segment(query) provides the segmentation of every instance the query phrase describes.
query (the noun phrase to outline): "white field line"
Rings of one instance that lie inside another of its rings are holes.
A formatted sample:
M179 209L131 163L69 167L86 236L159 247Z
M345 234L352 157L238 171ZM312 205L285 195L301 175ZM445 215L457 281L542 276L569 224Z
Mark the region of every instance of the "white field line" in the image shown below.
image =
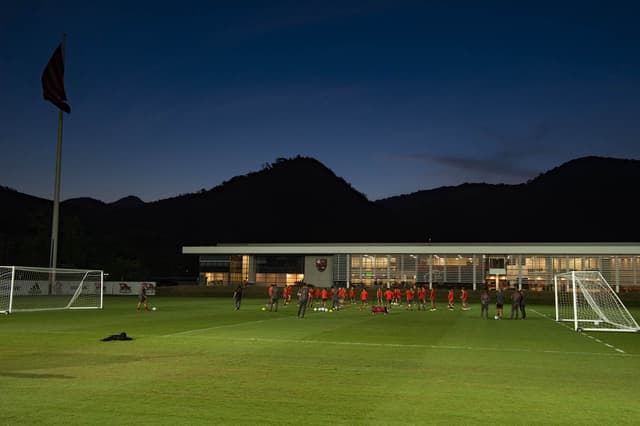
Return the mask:
M184 335L189 335L202 334L212 330L222 329L227 328L240 327L245 325L249 325L261 323L268 321L272 321L281 320L289 317L281 317L275 319L250 321L231 324L210 327L199 329L195 329L174 333L163 335L160 337L170 337Z
M228 341L243 342L268 343L324 345L349 346L392 348L448 350L475 351L507 352L522 353L540 353L570 355L607 356L614 356L635 357L640 355L612 353L582 352L561 351L549 350L536 350L498 347L500 348L447 345L400 344L388 343L352 342L303 339L280 339L258 338L252 337L244 338L207 336L214 339L223 339ZM178 333L166 336L187 335L184 333Z
M607 347L612 349L622 354L628 355L625 351L607 343L583 331L581 334L586 337L593 340L598 343L602 344ZM538 315L553 321L555 322L555 320L549 316L532 309L532 311ZM573 332L575 332L573 328L563 322L559 322L559 324Z

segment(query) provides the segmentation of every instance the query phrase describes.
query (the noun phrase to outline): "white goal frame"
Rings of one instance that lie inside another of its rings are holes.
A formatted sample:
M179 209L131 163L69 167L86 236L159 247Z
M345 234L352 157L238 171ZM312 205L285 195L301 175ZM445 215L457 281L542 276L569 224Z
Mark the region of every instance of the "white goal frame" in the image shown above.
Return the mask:
M104 292L104 274L102 270L90 270L16 266L0 266L0 313L8 314L14 312L22 312L81 309L102 309Z
M640 332L640 327L616 293L599 271L573 271L554 275L555 306L556 322L571 322L575 331L603 331L626 332Z

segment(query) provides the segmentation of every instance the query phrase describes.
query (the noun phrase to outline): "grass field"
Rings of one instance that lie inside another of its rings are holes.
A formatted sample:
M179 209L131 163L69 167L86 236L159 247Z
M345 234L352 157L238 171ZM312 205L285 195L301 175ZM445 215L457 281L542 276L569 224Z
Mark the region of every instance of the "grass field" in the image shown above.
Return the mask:
M234 312L230 298L154 296L150 302L159 308L153 312L136 312L134 297L107 297L104 310L18 313L0 317L3 342L0 348L0 424L15 425L96 424L195 425L218 424L248 425L325 424L371 425L434 424L565 424L569 425L638 424L640 420L640 333L576 333L550 319L552 306L529 305L527 320L480 320L478 304L470 310L419 312L396 308L388 315L372 315L354 305L334 314L308 311L305 319L296 319L296 305L281 306L277 313L261 311L264 299L245 299L240 310ZM124 331L135 340L102 342L101 338ZM638 308L631 313L638 319Z

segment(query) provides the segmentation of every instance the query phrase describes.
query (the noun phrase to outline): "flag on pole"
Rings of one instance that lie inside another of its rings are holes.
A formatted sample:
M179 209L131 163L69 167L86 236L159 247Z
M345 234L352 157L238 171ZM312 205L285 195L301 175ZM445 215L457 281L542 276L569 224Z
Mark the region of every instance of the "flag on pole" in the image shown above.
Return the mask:
M43 98L51 102L64 112L69 113L71 109L67 101L64 85L64 62L62 52L62 47L60 44L54 52L51 58L44 69L42 76Z

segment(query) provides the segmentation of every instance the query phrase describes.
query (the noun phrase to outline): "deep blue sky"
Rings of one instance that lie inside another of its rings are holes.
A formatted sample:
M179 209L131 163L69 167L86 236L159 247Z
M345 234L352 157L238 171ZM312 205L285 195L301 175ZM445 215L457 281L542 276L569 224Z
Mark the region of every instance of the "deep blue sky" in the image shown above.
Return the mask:
M640 7L637 2L453 1L227 1L223 2L61 1L4 0L0 17L0 185L43 198L53 199L58 109L42 99L41 72L64 32L67 36L65 85L72 113L65 116L62 163L61 199L85 196L111 202L130 194L151 201L214 187L234 176L260 170L265 163L298 155L316 158L372 200L463 182L520 183L572 159L589 155L640 159Z

